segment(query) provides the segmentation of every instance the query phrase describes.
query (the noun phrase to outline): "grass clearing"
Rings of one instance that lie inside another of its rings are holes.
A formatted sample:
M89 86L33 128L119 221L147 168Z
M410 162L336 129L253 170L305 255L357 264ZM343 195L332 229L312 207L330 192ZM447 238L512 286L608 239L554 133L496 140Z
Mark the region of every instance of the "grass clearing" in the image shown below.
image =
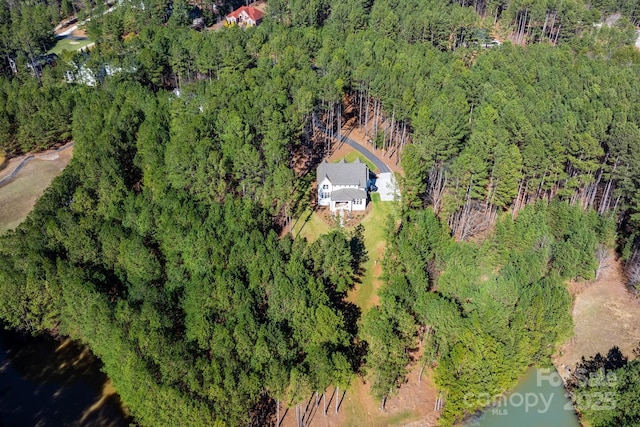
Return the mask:
M34 206L36 202L53 180L70 161L73 148L69 148L59 154L58 158L51 160L34 159L27 163L14 179L0 188L0 234L16 227L25 219Z
M385 225L388 216L395 213L397 204L393 202L382 202L378 193L371 193L370 210L361 223L364 228L364 238L368 259L363 265L364 275L360 278L361 282L349 293L348 299L360 307L363 313L375 304L377 300L375 293L380 284L378 279L381 273L381 263L386 243L385 238ZM309 242L313 242L320 236L329 232L333 228L323 220L317 212L312 212L309 207L294 223L292 230L293 236L306 238ZM353 230L354 226L347 226L346 231Z
M366 164L370 171L375 171L377 168L373 163L362 154L354 149L354 150L350 152L343 157L344 159L347 163L351 163L358 159L363 163Z
M375 401L370 392L370 383L365 383L361 377L354 377L344 396L339 413L335 414L331 387L327 390L330 396L327 400L330 406L327 417L322 416L322 411L317 411L307 423L311 427L321 427L332 426L351 427L370 426L377 427L406 425L412 423L424 426L436 426L438 414L433 409L436 398L436 391L431 372L426 370L421 383L416 382L420 368L416 363L411 369L407 377L408 381L387 402L384 414L379 409L380 402ZM369 211L361 223L364 227L364 237L368 258L363 267L363 274L353 290L348 293L347 300L357 305L361 310L363 315L378 303L377 291L382 284L380 277L382 273L381 263L386 245L385 227L388 215L397 216L399 206L398 202L381 202L379 193L371 193ZM304 237L309 241L314 241L321 235L329 232L333 228L317 213L308 208L294 223L292 235ZM293 409L291 407L281 424L284 427L293 427L297 426ZM344 227L349 232L354 226ZM350 157L351 162L356 157Z
M307 208L299 218L294 223L292 230L292 235L296 237L301 237L305 238L310 242L314 242L320 236L329 232L331 228L317 213L312 211L311 208Z
M370 384L365 384L360 377L354 378L344 397L339 414L334 414L331 409L327 418L315 415L307 425L314 427L331 425L360 427L364 425L377 427L405 425L412 422L419 422L426 426L435 425L436 413L431 414L430 409L435 401L435 388L431 379L425 379L421 385L417 383L418 366L412 369L409 376L410 380L400 391L387 402L387 410L383 413L379 411L379 403L374 400L370 393ZM379 303L377 291L382 284L380 277L382 273L382 261L386 245L385 230L388 215L397 216L399 206L397 202L381 202L379 193L372 193L368 213L360 223L364 228L364 238L368 259L363 265L363 272L359 282L347 295L347 300L357 305L361 310L362 315ZM318 213L309 208L294 222L292 235L301 236L312 242L322 235L329 232L332 228ZM282 422L283 427L294 427L295 416L290 415ZM358 156L356 151L345 156L345 161L354 161ZM346 231L353 230L354 226L347 226Z
M416 364L407 375L407 382L387 401L385 412L380 412L380 402L374 400L370 393L370 383L365 384L359 379L354 379L345 397L341 418L325 423L312 423L312 426L323 426L330 425L356 427L365 426L380 427L416 425L427 427L437 425L438 412L433 411L436 398L436 391L431 371L425 371L421 383L416 382L420 368Z
M87 38L83 40L75 40L67 38L62 38L57 41L55 46L48 51L48 53L54 53L60 55L64 50L71 51L75 51L92 43L93 42L91 39Z
M599 278L592 282L573 282L569 284L569 289L574 296L572 315L574 323L574 336L559 348L556 355L553 359L556 367L562 376L567 375L564 365L574 368L580 361L583 356L587 359L597 354L606 355L611 348L618 347L623 354L631 359L635 358L633 352L640 340L640 310L638 310L638 300L627 291L626 284L626 278L623 271L621 262L612 251L604 263L604 267Z
M371 210L361 223L364 228L364 235L365 245L368 255L368 260L363 264L364 274L361 278L361 282L349 295L349 299L361 308L363 314L376 303L377 299L376 291L380 285L379 278L382 272L381 267L381 263L386 244L385 235L385 224L389 215L393 215L396 208L396 203L392 202L382 202L378 193L372 193L371 198Z
M400 426L416 420L416 416L415 411L405 410L395 413L383 413L379 411L377 402L373 402L371 396L363 396L359 399L350 401L348 407L345 405L344 411L346 416L344 422L339 424L348 427L360 427L364 425L372 427L377 427ZM369 405L361 405L361 399L365 399L370 400ZM364 393L369 393L368 387L362 386Z

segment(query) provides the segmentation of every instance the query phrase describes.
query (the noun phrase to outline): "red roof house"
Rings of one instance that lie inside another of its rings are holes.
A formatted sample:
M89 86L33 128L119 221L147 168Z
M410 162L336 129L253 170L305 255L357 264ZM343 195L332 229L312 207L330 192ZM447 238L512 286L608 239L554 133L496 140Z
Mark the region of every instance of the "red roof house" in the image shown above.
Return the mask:
M264 17L264 13L258 9L254 7L250 6L244 6L237 9L225 17L228 24L236 24L242 26L254 26L260 23Z

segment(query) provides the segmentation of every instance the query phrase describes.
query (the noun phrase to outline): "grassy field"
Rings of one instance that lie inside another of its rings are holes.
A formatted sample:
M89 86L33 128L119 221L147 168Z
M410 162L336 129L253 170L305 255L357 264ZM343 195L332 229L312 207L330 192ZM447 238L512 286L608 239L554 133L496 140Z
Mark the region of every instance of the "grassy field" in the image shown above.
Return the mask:
M380 195L372 192L370 204L370 211L361 222L364 228L364 239L369 259L363 264L364 274L361 278L361 283L357 285L349 295L349 299L361 308L364 312L375 303L375 291L378 286L378 277L381 272L380 262L384 253L385 241L384 230L387 216L394 214L396 203L380 201ZM332 227L315 212L307 209L293 225L293 237L303 237L312 243L320 236L329 232ZM346 230L350 230L354 227L346 227Z
M381 202L379 194L373 193L371 203L371 210L361 223L364 227L364 234L365 244L368 255L368 259L363 266L365 273L361 279L361 283L350 293L349 299L361 308L363 313L373 306L377 300L376 291L380 285L379 281L379 277L381 273L381 263L386 243L385 238L385 226L387 217L394 214L395 203L391 202Z
M312 212L311 208L307 208L299 218L294 223L292 230L292 235L296 237L301 237L306 238L309 242L313 242L320 236L329 232L331 228L316 212Z
M424 420L426 410L433 407L435 397L429 381L423 381L422 385L417 384L416 378L418 370L414 369L410 383L404 386L400 396L390 399L387 404L388 412L382 413L378 410L379 404L370 395L369 384L364 384L360 378L354 378L346 394L338 415L333 415L333 411L329 411L329 418L315 416L309 425L316 426L334 425L345 427L358 427L364 425L379 427L403 425L412 422ZM364 227L364 239L369 259L363 265L364 273L353 290L349 292L347 299L361 309L362 315L378 303L377 291L382 283L380 279L382 272L381 263L386 245L385 236L385 226L389 215L396 217L398 205L394 202L381 202L379 194L373 192L369 212L361 223ZM330 231L332 227L323 220L319 214L308 209L293 225L293 235L303 237L310 241L314 241L320 236ZM291 415L282 425L286 427L292 427L294 419ZM353 161L357 156L348 156L348 161ZM346 227L347 232L354 227Z
M640 340L640 310L638 310L638 300L627 291L626 284L627 280L620 261L612 251L604 263L604 267L597 281L587 282L570 282L569 289L574 296L572 315L574 323L573 337L561 347L554 359L554 363L561 375L567 375L564 365L572 367L579 363L582 357L589 358L599 353L605 356L612 347L618 347L625 356L634 359L634 351Z
M76 51L81 48L93 42L93 41L89 39L81 40L73 40L65 38L60 39L52 49L50 49L48 53L54 53L60 55L64 50L71 51Z
M0 234L19 225L33 208L37 200L54 179L68 163L71 157L72 147L61 153L57 159L53 160L47 160L35 159L26 164L23 168L12 181L0 187Z

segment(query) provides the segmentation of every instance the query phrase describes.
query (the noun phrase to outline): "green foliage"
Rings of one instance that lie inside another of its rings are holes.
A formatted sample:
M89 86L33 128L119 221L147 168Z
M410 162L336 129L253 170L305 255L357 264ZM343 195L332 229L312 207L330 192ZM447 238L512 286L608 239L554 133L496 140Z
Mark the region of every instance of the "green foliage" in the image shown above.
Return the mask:
M636 359L630 362L620 352L618 348L614 346L609 352L605 358L599 354L588 360L583 359L582 363L578 365L579 371L574 375L572 385L572 392L582 419L594 427L601 427L615 425L625 426L636 425L640 416L640 408L637 402L637 397L639 392L640 362Z
M565 2L318 1L269 1L265 22L257 28L198 32L188 28L194 7L186 2L146 1L122 5L104 16L101 7L61 2L62 14L78 6L97 45L86 64L97 70L106 65L128 71L106 78L95 89L61 82L68 58L59 59L57 67L30 75L24 65L51 45L58 4L0 4L0 140L0 150L13 155L74 139L74 160L42 198L24 225L0 240L0 317L12 326L34 331L57 330L90 344L137 420L146 425L245 424L263 392L294 404L331 385L347 386L361 359L353 345L356 332L369 343L365 366L376 398L385 399L401 382L418 334L430 327L428 359L437 362L436 381L448 394L442 423L453 423L475 408L465 406L464 394L507 390L529 364L543 361L571 328L570 299L562 280L595 277L595 247L614 243L617 213L630 255L640 220L640 92L637 54L629 45L637 11L629 1ZM358 333L359 312L343 300L366 260L360 228L350 235L336 230L311 243L280 236L282 223L304 204L308 181L299 172L311 167L320 147L314 145L312 125L324 112L341 120L353 114L382 148L401 138L403 216L400 226L390 219L380 304L365 315ZM525 50L509 43L487 50L488 23L494 22L529 46ZM495 222L495 232L482 244L454 242L449 233L465 238ZM591 24L614 10L627 15L611 28L594 29ZM3 58L15 58L22 69L15 77Z
M381 310L377 307L371 309L365 316L363 320L363 333L369 344L369 349L366 361L369 375L372 382L372 393L378 399L383 399L390 395L403 381L405 370L409 361L406 349L411 343L414 334L412 320L408 314L391 307L389 312L385 309Z
M453 241L435 216L430 211L410 211L397 231L392 234L384 263L386 285L380 292L381 306L373 309L364 317L363 332L371 346L366 363L373 381L373 391L378 398L385 398L404 378L409 349L415 348L418 331L430 330L433 334L424 357L435 362L436 384L447 393L447 402L439 420L445 425L453 424L478 408L468 396L495 395L511 388L529 365L545 362L554 350L554 345L572 334L572 322L570 314L571 298L563 282L564 278L593 275L596 244L608 235L597 231L603 226L595 212L584 212L580 209L558 201L550 206L541 203L523 208L515 221L507 214L498 219L495 233L482 245Z
M248 182L247 173L264 173L263 167L245 166L240 152L255 149L247 126L240 121L226 123L226 133L215 143L204 141L210 154L194 169L202 183L211 180L209 160L221 157L229 171L232 194L197 187L192 180L179 180L179 174L189 178L192 156L178 157L177 143L190 144L182 133L192 130L209 139L199 109L186 111L134 83L119 83L97 91L84 91L73 116L74 161L46 192L26 222L17 231L1 238L0 317L12 326L33 331L57 329L88 344L104 363L105 369L135 418L144 425L210 425L212 421L229 425L245 424L263 392L296 403L307 396L307 391L322 391L332 383L345 388L352 374L354 325L346 322L354 308L342 299L365 257L360 229L352 237L336 232L322 237L313 245L276 236L267 207L256 202L258 182ZM183 130L189 120L196 124Z
M76 101L76 91L65 87L64 83L49 79L43 79L39 82L33 77L26 77L21 84L16 80L11 81L0 77L0 91L3 99L0 103L0 149L10 154L46 149L57 143L71 139L71 117Z
M337 292L345 292L354 284L354 272L352 268L352 254L349 242L342 232L338 231L333 231L328 234L323 235L311 245L310 249L314 263L314 270L321 272L323 278L329 282L335 284Z

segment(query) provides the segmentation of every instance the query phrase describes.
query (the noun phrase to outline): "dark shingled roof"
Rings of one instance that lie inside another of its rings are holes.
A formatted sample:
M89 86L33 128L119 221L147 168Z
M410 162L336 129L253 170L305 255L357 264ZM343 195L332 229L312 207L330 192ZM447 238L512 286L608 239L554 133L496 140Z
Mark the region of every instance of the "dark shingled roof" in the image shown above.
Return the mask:
M327 163L325 159L317 168L317 182L320 183L326 176L333 185L357 185L364 188L367 184L369 171L367 166L358 159L357 159L352 163L346 163L342 161L338 163ZM331 199L334 199L333 194Z
M344 202L351 201L357 199L367 199L366 191L354 188L346 188L342 189L336 190L331 193L331 200L335 202Z

